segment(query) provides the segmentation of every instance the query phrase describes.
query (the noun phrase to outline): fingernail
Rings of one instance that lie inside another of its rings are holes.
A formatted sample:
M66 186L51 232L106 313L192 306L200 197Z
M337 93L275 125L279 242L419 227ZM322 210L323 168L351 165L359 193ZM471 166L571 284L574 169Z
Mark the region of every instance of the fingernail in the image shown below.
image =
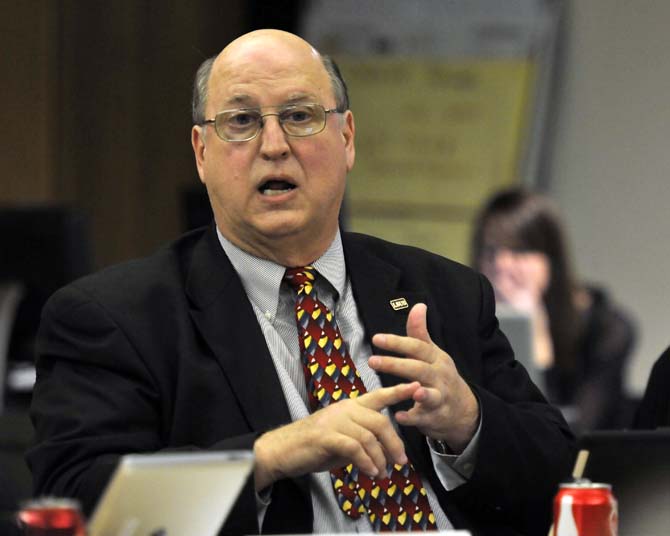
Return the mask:
M378 366L379 365L381 360L380 359L378 356L371 356L369 359L368 364L369 362L369 366L373 367L373 368Z
M403 453L398 459L397 462L400 465L405 465L407 462L408 464L408 459L406 455L406 454Z
M386 336L383 334L377 334L375 337L375 342L382 345L386 343Z

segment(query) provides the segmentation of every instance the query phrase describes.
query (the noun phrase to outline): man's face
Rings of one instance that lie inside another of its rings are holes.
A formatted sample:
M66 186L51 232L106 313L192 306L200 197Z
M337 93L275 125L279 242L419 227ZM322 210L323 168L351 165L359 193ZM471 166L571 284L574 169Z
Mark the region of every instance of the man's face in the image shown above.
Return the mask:
M244 142L229 142L219 139L212 125L193 128L192 139L200 178L207 188L218 228L226 238L249 253L285 264L299 262L294 255L284 253L299 244L305 257L301 262L310 262L323 253L334 237L347 174L354 162L354 125L351 111L344 114L327 114L324 131L308 137L290 137L283 132L276 116L265 117L263 127L255 139ZM260 31L242 37L225 49L215 62L209 82L206 118L213 118L218 111L240 108L262 108L263 114L292 103L319 103L327 109L336 107L330 80L320 58L303 40L284 32Z

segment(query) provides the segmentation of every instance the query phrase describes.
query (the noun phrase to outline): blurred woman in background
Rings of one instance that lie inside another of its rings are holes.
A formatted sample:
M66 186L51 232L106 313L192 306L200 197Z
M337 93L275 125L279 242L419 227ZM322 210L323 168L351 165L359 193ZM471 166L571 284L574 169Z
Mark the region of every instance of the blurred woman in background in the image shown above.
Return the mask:
M634 332L632 324L625 314L612 304L603 290L578 283L573 276L562 225L556 209L547 198L521 188L514 188L497 193L487 203L476 220L472 243L473 265L487 276L493 285L498 303L503 303L530 316L532 321L533 365L543 370L545 394L552 403L575 410L565 414L576 432L602 428L614 428L627 425L630 417L624 410L623 374L634 342Z

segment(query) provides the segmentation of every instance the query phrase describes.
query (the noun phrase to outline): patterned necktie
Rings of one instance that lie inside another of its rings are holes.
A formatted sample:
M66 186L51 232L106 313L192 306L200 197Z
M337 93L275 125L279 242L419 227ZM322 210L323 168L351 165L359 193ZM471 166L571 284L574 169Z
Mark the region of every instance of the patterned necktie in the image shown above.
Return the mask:
M318 298L313 283L316 275L312 266L286 270L285 280L298 292L295 308L301 356L311 410L313 411L346 398L354 398L367 391L343 341L333 314ZM338 503L345 514L356 520L362 514L367 514L375 531L437 530L434 516L427 499L427 495L416 469L409 463L404 465L390 464L387 468L388 479L371 479L351 464L345 467L331 470L331 478Z

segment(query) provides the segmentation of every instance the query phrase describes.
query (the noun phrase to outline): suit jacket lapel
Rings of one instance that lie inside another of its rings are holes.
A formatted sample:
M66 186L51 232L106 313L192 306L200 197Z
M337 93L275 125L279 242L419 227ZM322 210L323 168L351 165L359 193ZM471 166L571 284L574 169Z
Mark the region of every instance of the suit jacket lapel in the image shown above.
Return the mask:
M406 336L406 323L408 314L413 305L420 302L426 303L427 295L422 289L402 288L402 273L399 268L376 256L349 236L343 233L343 240L347 272L350 278L358 310L362 318L366 332L370 338L377 333L391 333ZM373 352L385 352L373 346Z
M429 330L434 343L443 348L439 331L430 328L436 322L431 317L431 299L423 289L411 288L404 288L402 270L375 255L356 241L354 237L343 234L343 241L348 274L351 280L359 314L362 318L369 339L376 333L392 333L405 336L407 317L410 309L417 303L426 303L429 309ZM400 426L401 431L406 440L409 457L421 472L426 474L430 469L430 458L426 456L426 444L424 436L415 428ZM384 386L393 385L407 380L383 373L379 376ZM410 400L395 405L391 408L393 412L410 408L414 402ZM377 348L372 345L373 353L390 356L389 352ZM397 308L402 305L401 298L406 301L407 307ZM396 303L396 308L391 304Z
M290 416L273 362L258 322L238 276L220 245L213 226L195 246L187 280L187 294L191 302L191 316L203 337L212 350L227 377L251 429L255 431L263 431L291 421Z

